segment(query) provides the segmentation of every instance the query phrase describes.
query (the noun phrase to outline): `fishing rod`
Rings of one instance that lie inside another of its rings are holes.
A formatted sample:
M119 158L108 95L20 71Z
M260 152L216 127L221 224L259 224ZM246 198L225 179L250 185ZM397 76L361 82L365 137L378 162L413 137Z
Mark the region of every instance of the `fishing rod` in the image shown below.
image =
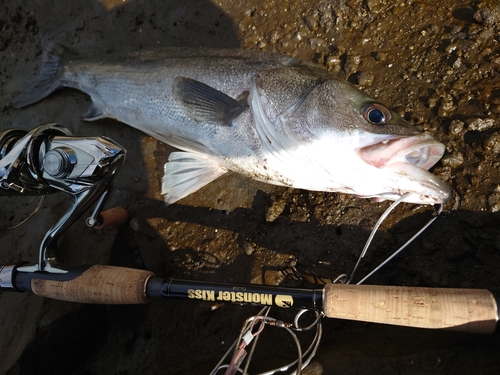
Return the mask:
M68 301L99 304L141 304L156 298L180 298L211 302L222 302L291 308L313 309L325 317L412 327L490 333L495 330L499 316L498 301L491 292L485 290L339 284L332 283L316 289L285 288L274 286L205 282L156 277L151 271L105 265L71 267L58 263L54 257L58 236L95 203L95 207L87 222L88 227L100 227L124 222L124 209L103 210L113 180L123 163L126 152L120 145L105 137L75 137L61 125L51 123L38 126L30 132L12 128L0 132L0 195L44 195L62 191L71 195L75 200L66 214L47 232L40 246L38 263L34 265L19 264L0 266L0 291L31 292L39 296Z
M194 281L169 278L156 278L152 272L145 270L104 265L96 265L88 267L78 267L65 273L52 273L44 271L21 272L18 266L3 266L0 270L0 290L14 290L20 292L31 292L39 296L73 302L101 304L143 304L157 297L169 299L178 298L210 302L221 302L290 308L305 308L320 311L325 317L420 328L439 329L483 333L491 333L495 331L499 315L497 300L489 290L365 285L335 284L326 284L323 288L313 289L288 288L271 286Z

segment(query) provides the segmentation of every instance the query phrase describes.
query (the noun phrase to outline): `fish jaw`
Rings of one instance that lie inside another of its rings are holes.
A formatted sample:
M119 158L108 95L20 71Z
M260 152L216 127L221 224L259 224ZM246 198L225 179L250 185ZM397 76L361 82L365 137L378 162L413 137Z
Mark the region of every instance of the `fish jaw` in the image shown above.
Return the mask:
M396 178L408 180L408 187L407 191L403 190L394 194L383 194L378 196L378 198L395 200L407 193L412 193L402 201L404 202L422 204L445 204L450 198L451 194L449 189L443 181L426 170L409 163L403 162L395 162L386 167L387 170L392 170L397 176Z
M411 203L430 204L441 204L447 202L450 197L450 191L443 181L427 171L440 160L445 150L445 146L426 133L417 136L403 137L396 137L389 136L378 142L358 149L357 153L364 162L369 165L393 175L393 179L406 182L400 184L398 191L389 191L385 193L370 195L370 197L395 200L407 193L413 193L403 201Z

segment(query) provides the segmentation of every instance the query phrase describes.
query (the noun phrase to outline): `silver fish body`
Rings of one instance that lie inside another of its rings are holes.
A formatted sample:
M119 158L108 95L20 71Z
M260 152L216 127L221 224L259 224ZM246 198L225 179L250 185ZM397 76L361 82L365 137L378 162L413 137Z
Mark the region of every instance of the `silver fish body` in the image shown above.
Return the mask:
M162 189L168 205L190 194L230 170L273 184L310 190L349 193L359 196L395 200L407 193L412 193L404 201L425 204L443 203L449 199L450 193L443 181L427 171L443 156L444 146L432 137L421 133L394 113L348 83L337 79L322 69L286 56L246 50L213 50L176 48L138 52L118 57L108 56L87 61L61 46L57 45L44 53L38 81L29 89L13 100L13 107L22 107L41 100L59 87L70 87L83 91L92 98L92 106L84 119L91 120L109 117L134 127L183 151L172 153L166 166Z

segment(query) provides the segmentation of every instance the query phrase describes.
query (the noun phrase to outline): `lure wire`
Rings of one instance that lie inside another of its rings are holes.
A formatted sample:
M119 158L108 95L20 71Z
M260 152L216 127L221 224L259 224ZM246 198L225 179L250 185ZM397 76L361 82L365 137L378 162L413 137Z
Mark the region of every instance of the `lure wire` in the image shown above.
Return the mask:
M378 229L382 223L393 210L398 205L405 199L411 195L411 193L406 193L397 200L392 203L381 216L376 223L370 234L370 235L357 261L349 278L346 283L349 284L352 282L355 273L366 253ZM441 213L443 209L443 205L442 203L438 205L438 209L433 211L433 217L415 234L398 249L378 266L360 281L355 285L360 285L384 266L396 256L411 243L434 222ZM335 281L340 280L345 274L338 276Z
M224 375L233 375L237 372L247 375L249 366L255 350L259 336L265 325L269 325L285 329L292 337L297 349L297 360L275 369L257 374L261 375L270 375L296 368L290 375L300 375L303 369L309 365L316 353L322 337L322 322L323 313L315 310L302 309L296 315L292 325L268 316L271 307L265 307L258 314L247 319L244 324L239 336L210 374L216 375L219 370L226 370ZM375 235L382 223L393 210L399 204L412 194L408 192L391 204L381 216L376 223L370 234L350 276L341 273L332 283L351 283L356 271L367 252ZM356 285L361 284L378 271L400 253L436 220L443 210L443 204L434 206L433 217L415 234L398 249L378 266L360 281ZM307 349L303 352L296 332L307 331L316 328L315 335ZM307 326L301 328L299 321L303 314L308 311L313 311L316 315L315 320ZM233 354L229 365L222 364L232 350ZM248 356L244 349L252 342ZM254 332L255 325L260 321L260 327ZM244 361L246 361L243 369L239 367Z
M384 266L396 256L412 242L424 231L434 222L443 210L443 204L440 204L438 210L435 210L431 219L415 234L404 244L390 256L371 272L360 281L356 284L359 285L365 281Z
M394 208L404 199L411 195L411 193L407 193L391 204L381 216L376 223L370 234L369 238L366 242L364 247L350 276L346 284L350 284L352 281L356 271L360 264L362 259L366 254L369 247L378 229L382 223Z

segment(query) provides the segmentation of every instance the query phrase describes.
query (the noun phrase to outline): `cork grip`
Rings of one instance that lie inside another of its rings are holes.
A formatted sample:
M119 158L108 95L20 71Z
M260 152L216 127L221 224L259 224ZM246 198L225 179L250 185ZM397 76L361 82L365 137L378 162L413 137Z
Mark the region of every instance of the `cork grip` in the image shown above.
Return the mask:
M482 333L492 333L495 329L498 318L498 311L496 302L492 294L486 290L462 289L428 288L358 285L327 284L324 291L324 312L327 317L412 327L435 329L448 329L452 330Z
M146 286L148 279L154 275L153 272L135 269L111 266L95 265L85 271L80 275L73 279L68 281L60 281L39 279L33 278L31 282L32 291L37 295L50 298L68 301L86 303L111 304L137 304L149 302L149 299L146 295Z
M120 207L114 207L105 211L101 212L100 217L100 224L94 227L94 229L101 229L107 227L119 227L123 225L128 219L128 212L124 208Z

